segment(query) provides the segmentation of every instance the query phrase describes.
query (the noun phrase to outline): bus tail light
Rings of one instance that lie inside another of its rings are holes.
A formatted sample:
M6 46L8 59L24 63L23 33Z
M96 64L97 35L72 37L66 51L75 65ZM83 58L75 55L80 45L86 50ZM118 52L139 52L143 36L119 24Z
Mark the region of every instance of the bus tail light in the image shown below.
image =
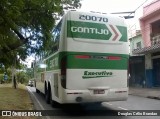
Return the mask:
M80 59L88 59L101 60L121 60L121 57L117 56L106 56L92 55L76 55L75 58Z
M88 55L76 55L75 58L80 59L89 59L91 57Z
M61 84L63 88L66 88L66 70L67 58L65 56L63 59L62 57L61 64Z
M121 57L117 56L108 56L107 59L110 60L121 60Z

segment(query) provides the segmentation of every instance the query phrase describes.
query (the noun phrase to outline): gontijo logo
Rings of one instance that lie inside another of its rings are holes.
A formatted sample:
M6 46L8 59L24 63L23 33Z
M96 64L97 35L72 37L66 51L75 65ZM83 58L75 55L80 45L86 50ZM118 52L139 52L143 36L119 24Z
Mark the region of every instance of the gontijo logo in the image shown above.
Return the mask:
M102 71L100 72L94 72L84 71L84 75L82 77L83 79L94 78L107 77L112 77L113 76L113 72Z
M86 33L95 34L100 34L109 35L109 30L107 29L101 29L95 28L81 27L73 27L75 26L71 27L71 31L74 32Z
M127 28L124 26L118 26L111 24L89 22L77 21L72 21L68 20L67 23L67 37L76 38L92 39L101 40L118 41L128 42L127 41Z

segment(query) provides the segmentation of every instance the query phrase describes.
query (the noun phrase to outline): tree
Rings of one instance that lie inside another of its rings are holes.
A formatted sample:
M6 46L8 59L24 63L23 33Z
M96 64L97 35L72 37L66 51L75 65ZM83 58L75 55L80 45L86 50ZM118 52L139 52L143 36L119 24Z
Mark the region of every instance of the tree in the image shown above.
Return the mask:
M17 81L22 84L27 82L29 78L25 72L23 71L19 71L21 72L17 72Z
M0 63L6 64L13 64L13 59L16 60L23 60L27 57L26 56L32 53L36 53L38 54L46 48L50 42L52 38L52 30L55 24L56 18L64 13L64 9L67 9L71 7L73 8L77 8L81 7L80 0L1 0L0 3L0 43L1 41L0 48ZM52 16L54 15L55 17Z
M32 53L41 54L39 53L43 51L49 47L49 44L53 36L52 35L52 31L57 17L63 15L64 11L64 9L67 9L71 7L73 8L77 8L81 7L80 0L0 0L0 64L4 64L6 69L12 66L12 83L15 78L15 68L16 66L20 66L20 60L25 60L27 56L28 55Z
M30 79L35 77L34 76L33 68L26 68L26 74Z
M11 69L9 67L8 69L4 68L0 68L0 83L4 82L4 75L5 73L7 76L7 80L5 81L6 83L10 83L12 81L11 78Z

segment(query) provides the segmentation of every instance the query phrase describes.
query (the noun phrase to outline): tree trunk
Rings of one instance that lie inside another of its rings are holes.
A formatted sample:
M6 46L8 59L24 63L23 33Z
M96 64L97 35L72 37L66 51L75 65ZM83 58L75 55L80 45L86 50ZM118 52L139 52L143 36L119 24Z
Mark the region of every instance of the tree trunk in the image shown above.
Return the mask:
M12 87L16 89L17 87L16 74L16 67L15 69L16 65L16 59L15 62L12 67Z
M17 86L16 79L14 75L14 82L13 80L14 84L14 87L16 90Z

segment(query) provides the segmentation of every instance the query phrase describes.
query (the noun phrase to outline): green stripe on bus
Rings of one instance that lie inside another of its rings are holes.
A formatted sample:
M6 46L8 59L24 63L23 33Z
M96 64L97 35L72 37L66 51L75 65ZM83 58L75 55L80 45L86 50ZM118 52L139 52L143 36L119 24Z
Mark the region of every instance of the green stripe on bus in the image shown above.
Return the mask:
M66 58L67 64L66 68L71 69L118 69L120 70L127 69L128 55L123 54L119 54L103 53L95 53L79 52L61 52L55 55L56 56L50 57L50 58L46 60L47 67L46 70L48 71L53 70L60 69L61 65L61 61L63 61L63 58L67 57ZM115 60L99 59L86 59L76 58L77 55L82 55L99 56L116 56L121 57L121 60Z
M47 71L54 70L60 69L59 68L59 53L57 53L57 54L51 57L46 60L47 67L46 68Z
M124 70L122 69L127 69L128 65L127 62L128 64L128 55L123 54L119 54L103 53L95 53L79 52L62 52L60 53L61 57L60 55L61 58L65 56L67 56L67 68L70 69L119 69ZM120 60L115 60L99 59L82 59L76 58L76 55L82 55L99 56L117 56L123 58Z
M115 69L122 70L127 69L128 61L128 55L122 54L103 53L99 53L83 52L62 52L58 53L52 57L48 58L46 61L47 67L46 69L47 71L60 69L61 65L61 60L63 63L64 58L66 58L67 64L66 68L71 69ZM91 58L87 59L79 58L75 57L78 55L89 56L116 56L121 57L121 60L115 60L99 59L93 59Z
M119 31L122 35L122 36L119 41L126 42L127 42L128 39L127 34L127 27L119 26L117 26L117 27Z

